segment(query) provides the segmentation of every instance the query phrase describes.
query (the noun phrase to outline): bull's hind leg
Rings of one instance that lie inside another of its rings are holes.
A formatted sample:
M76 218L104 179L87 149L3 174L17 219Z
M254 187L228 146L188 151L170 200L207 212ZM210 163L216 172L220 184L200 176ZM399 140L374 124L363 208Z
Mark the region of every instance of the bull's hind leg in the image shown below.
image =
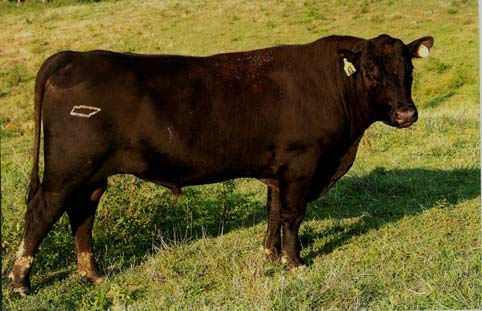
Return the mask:
M47 190L43 183L33 198L28 204L25 220L24 232L22 241L20 246L10 275L13 283L13 291L22 295L30 294L30 272L35 254L38 249L40 244L52 226L60 217L64 211L64 204L66 197L66 191L59 192Z
M99 273L92 248L92 229L96 211L99 201L107 186L107 180L103 180L84 191L82 191L73 197L72 201L68 203L67 211L69 218L73 235L77 257L77 270L79 274L94 283L100 282L105 278Z
M263 244L265 255L267 259L271 260L275 260L279 258L281 250L281 223L282 225L281 217L279 193L279 188L269 185L268 186L267 202L268 218L268 223L266 235Z

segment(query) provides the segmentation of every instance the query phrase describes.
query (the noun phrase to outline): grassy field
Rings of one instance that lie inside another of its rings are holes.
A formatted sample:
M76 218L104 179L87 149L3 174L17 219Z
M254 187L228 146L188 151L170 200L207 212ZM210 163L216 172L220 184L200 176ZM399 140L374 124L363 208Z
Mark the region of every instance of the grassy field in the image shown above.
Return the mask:
M481 307L482 280L481 275L478 35L477 1L320 1L164 0L126 0L97 2L55 1L46 5L28 1L21 5L0 2L0 77L2 232L2 306L4 310L94 310L223 309L227 310L416 309L475 309ZM33 135L33 89L35 76L43 60L56 51L102 49L136 52L205 55L292 43L306 43L329 34L346 34L369 38L385 32L408 42L430 34L436 39L431 56L424 60L414 60L414 99L419 109L419 120L411 129L397 130L378 123L372 126L363 140L354 167L326 196L310 204L307 217L301 228L302 254L308 264L304 271L286 272L282 265L264 262L260 246L266 226L265 188L255 180L241 180L206 186L188 188L176 204L171 203L169 191L128 176L116 176L109 179L109 188L100 205L94 229L95 249L100 268L109 277L105 283L95 286L75 275L75 256L67 218L63 216L41 246L32 272L33 296L21 299L12 295L7 276L21 237L25 208L24 199L30 170Z

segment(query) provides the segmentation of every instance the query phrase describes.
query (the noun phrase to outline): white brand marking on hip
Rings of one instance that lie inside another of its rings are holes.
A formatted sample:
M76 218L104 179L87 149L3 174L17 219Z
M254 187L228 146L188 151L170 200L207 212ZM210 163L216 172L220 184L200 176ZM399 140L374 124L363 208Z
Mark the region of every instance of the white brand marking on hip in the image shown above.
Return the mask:
M86 118L89 118L101 111L101 108L91 106L79 105L77 106L73 106L72 110L70 111L70 115L75 116Z

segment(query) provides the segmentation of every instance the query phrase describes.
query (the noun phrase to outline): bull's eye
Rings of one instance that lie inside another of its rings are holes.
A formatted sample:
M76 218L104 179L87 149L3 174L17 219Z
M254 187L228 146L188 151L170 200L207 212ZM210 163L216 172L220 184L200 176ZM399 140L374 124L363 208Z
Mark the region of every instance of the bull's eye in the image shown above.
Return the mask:
M392 73L394 73L394 75L398 75L398 71L396 70Z
M366 65L367 70L371 71L371 70L375 69L373 68L375 67L373 62L367 62Z
M373 74L367 74L368 79L369 78L371 86L375 87L376 86L382 85L382 81L381 83L380 78Z

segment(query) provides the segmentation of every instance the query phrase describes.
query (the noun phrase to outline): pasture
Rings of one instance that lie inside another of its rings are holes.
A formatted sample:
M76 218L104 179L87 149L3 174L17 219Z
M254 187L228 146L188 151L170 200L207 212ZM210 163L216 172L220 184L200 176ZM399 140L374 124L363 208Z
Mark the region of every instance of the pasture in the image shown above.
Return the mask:
M2 257L2 309L8 310L99 310L218 309L222 310L421 309L476 309L481 307L480 169L478 28L477 1L386 1L382 0L358 1L346 0L314 1L170 0L66 1L43 4L32 1L19 4L0 2L0 57ZM26 206L24 202L31 165L33 138L33 91L35 76L43 60L57 51L103 49L140 53L206 55L286 44L306 43L331 34L342 34L370 38L385 32L406 42L431 34L436 42L428 59L415 59L413 98L419 110L419 121L407 129L394 129L380 123L373 125L363 139L354 166L324 197L310 204L300 232L306 269L287 272L281 263L265 263L260 247L266 228L266 187L255 180L243 179L218 184L186 188L177 202L171 202L171 192L128 175L109 178L108 190L99 207L94 228L94 248L100 268L109 280L99 285L92 285L75 273L75 255L67 216L63 216L44 241L37 255L32 273L33 296L19 298L12 294L8 277L21 237Z

